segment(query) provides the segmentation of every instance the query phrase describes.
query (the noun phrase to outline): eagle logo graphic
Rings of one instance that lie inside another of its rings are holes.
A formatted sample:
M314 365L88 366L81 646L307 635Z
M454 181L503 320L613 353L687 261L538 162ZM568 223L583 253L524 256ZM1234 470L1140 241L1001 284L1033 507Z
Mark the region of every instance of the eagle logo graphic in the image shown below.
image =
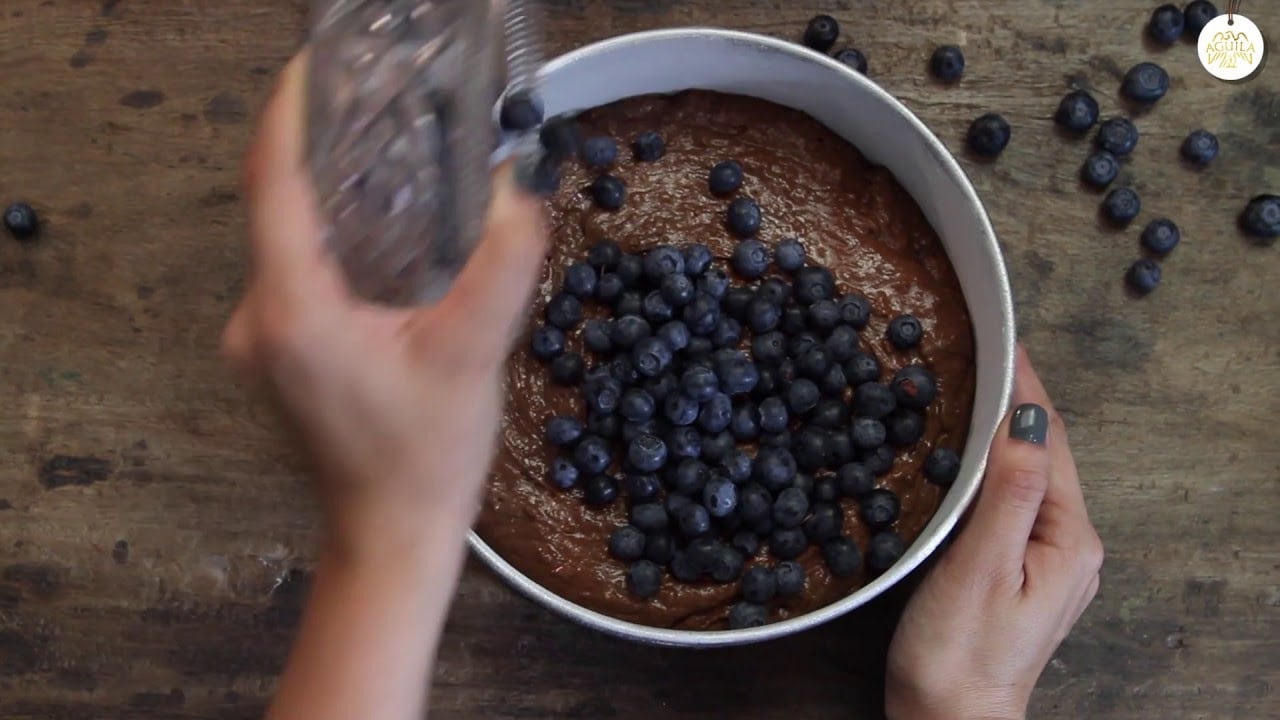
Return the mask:
M1223 69L1236 68L1241 66L1250 67L1254 64L1255 48L1247 33L1227 30L1213 34L1206 46L1206 63Z

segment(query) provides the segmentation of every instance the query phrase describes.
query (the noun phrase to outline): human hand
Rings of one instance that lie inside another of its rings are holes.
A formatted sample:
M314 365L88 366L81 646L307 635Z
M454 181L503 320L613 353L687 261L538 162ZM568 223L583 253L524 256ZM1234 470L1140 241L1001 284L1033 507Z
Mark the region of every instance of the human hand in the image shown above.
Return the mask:
M886 714L893 720L1023 719L1033 689L1045 665L1097 593L1103 554L1102 543L1089 520L1065 429L1024 351L1019 349L1014 395L1015 409L1006 419L992 445L984 487L965 526L910 600L899 624L889 652Z
M515 190L508 170L498 173L485 236L448 296L432 308L394 309L363 302L352 294L335 258L323 244L321 221L303 157L305 58L290 63L264 115L246 168L253 269L249 290L224 332L224 350L236 367L266 385L311 458L330 523L330 540L351 551L371 542L412 542L416 529L432 524L456 524L459 537L474 518L496 440L503 399L502 368L522 322L547 249L541 200Z

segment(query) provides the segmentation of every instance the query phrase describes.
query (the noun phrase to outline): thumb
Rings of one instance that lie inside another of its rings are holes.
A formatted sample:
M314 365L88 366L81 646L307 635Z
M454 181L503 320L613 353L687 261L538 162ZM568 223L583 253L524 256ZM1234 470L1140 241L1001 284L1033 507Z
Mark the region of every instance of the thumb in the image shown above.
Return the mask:
M494 174L494 192L483 238L439 308L443 323L451 326L445 336L456 342L466 342L466 353L478 363L495 364L503 361L526 313L533 290L539 279L548 247L542 198L525 193L514 184L512 169L509 163Z

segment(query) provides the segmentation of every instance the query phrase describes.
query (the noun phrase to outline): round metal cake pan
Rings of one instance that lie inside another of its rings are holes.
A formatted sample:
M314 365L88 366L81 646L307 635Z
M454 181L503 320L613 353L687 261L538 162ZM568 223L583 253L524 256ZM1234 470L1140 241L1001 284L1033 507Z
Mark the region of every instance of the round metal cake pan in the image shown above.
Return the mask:
M1000 248L983 205L959 164L937 137L899 101L864 76L830 58L793 43L761 35L710 28L689 28L645 32L618 37L577 49L548 63L543 70L543 95L548 115L586 110L631 97L696 89L751 96L803 111L854 145L870 160L886 167L912 196L939 235L959 279L973 324L976 368L975 403L960 474L929 523L895 566L842 600L806 614L762 627L744 630L698 631L649 627L609 617L558 596L512 566L473 532L469 539L473 551L515 589L545 607L580 624L614 636L648 644L705 648L754 643L791 635L820 625L866 604L906 577L938 549L976 496L982 480L989 446L1011 397L1015 347L1015 324L1010 286Z

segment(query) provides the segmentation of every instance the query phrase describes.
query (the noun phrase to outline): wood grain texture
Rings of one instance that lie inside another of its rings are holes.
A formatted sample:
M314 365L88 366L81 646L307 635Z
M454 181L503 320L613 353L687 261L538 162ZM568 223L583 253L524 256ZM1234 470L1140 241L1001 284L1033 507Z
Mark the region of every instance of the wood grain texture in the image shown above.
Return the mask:
M0 241L0 519L0 718L257 718L269 696L297 618L314 547L315 514L296 460L265 413L225 373L216 354L218 335L245 281L238 163L269 85L303 33L302 0L6 0L0 8L0 200L27 198L49 222L42 241L29 246ZM1280 347L1278 250L1251 245L1238 235L1232 220L1251 194L1280 191L1280 71L1274 64L1247 84L1222 84L1201 71L1189 43L1158 52L1142 42L1142 25L1155 2L1072 3L1061 0L923 0L781 3L762 0L554 0L550 25L554 51L635 29L694 24L719 25L791 37L819 10L835 14L870 60L870 75L912 108L955 150L970 119L990 109L1004 113L1014 127L1013 145L994 165L964 160L1006 246L1025 341L1069 422L1092 512L1109 551L1101 594L1044 675L1032 709L1037 718L1279 718L1280 649ZM436 718L879 718L882 661L902 594L815 632L760 648L697 653L634 647L576 628L521 600L479 566L467 569L442 652L432 710ZM1059 97L1073 86L1095 89L1108 115L1121 109L1115 90L1125 67L1153 55L1174 76L1170 96L1138 120L1144 139L1121 175L1143 194L1145 220L1167 214L1182 226L1185 242L1165 264L1166 285L1146 301L1127 298L1120 278L1137 253L1137 230L1108 232L1097 221L1098 198L1076 180L1088 143L1059 137L1049 119ZM1199 125L1218 132L1224 148L1219 162L1199 174L1178 166L1177 145ZM940 42L963 46L970 68L958 87L942 88L924 78L927 55ZM1280 5L1255 1L1244 9L1273 38L1280 35Z

